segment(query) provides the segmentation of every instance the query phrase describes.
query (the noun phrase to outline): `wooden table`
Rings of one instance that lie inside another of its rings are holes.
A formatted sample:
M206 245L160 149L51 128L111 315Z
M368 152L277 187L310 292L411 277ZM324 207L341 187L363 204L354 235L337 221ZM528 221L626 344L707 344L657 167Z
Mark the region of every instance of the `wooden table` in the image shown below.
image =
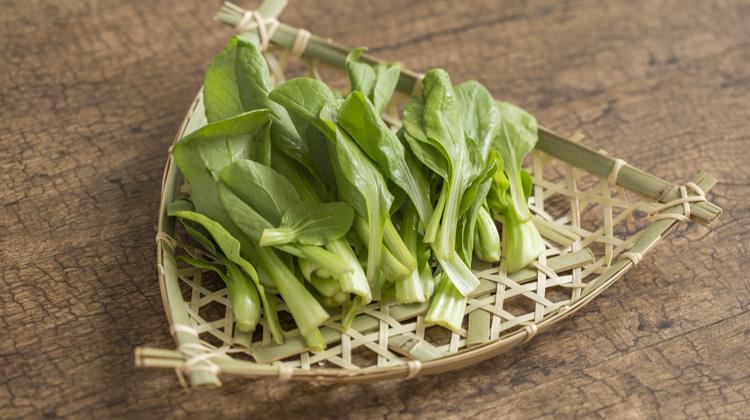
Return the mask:
M462 371L417 380L370 385L328 386L228 379L220 390L184 391L170 371L134 369L134 346L172 347L155 274L154 236L161 174L169 143L201 81L206 64L231 36L231 30L210 20L220 3L214 1L50 2L6 1L0 14L0 157L2 163L0 205L0 417L78 416L83 417L191 415L261 417L312 416L349 417L550 417L554 416L629 417L747 417L750 397L750 140L750 4L745 1L504 1L295 1L282 16L287 22L349 45L369 45L373 53L422 72L432 66L446 67L456 81L477 77L499 97L526 106L547 126L565 133L583 131L586 143L668 179L685 182L701 168L720 178L711 199L726 211L711 229L690 224L669 238L623 279L578 314L516 350Z

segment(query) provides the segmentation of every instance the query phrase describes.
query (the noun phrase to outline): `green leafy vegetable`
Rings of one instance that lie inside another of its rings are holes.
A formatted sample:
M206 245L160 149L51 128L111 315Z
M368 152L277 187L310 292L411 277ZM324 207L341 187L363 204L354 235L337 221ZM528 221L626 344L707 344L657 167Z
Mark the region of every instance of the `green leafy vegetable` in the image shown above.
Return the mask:
M463 131L461 112L447 74L441 70L432 70L425 75L423 94L411 101L404 111L404 136L415 154L428 167L444 179L439 199L432 217L426 225L425 241L430 242L437 241L433 246L438 262L459 291L465 295L478 286L479 281L456 251L456 234L459 223L459 214L462 197L482 168L472 164L470 148L475 147L473 143L466 141Z
M455 86L456 96L462 110L462 124L466 138L474 143L479 155L474 157L474 166L488 165L488 171L472 184L470 198L465 197L462 201L462 215L468 210L467 216L461 221L460 232L461 243L459 253L465 261L470 261L472 250L484 261L493 262L499 261L501 244L498 230L490 215L483 204L486 195L489 191L491 182L488 178L498 171L502 171L502 167L490 166L494 163L489 160L489 155L492 144L499 128L500 114L491 95L484 86L475 81L469 81Z
M275 311L272 311L269 303L269 298L259 280L255 267L244 258L240 253L240 242L236 239L220 224L214 221L202 214L186 210L177 210L169 213L169 215L185 220L194 222L200 225L207 230L227 260L237 265L253 281L262 301L262 305L264 309L266 318L269 322L269 327L274 335L279 343L283 341L281 328ZM245 322L249 324L253 320L245 318ZM253 299L248 296L247 299Z
M354 211L349 205L339 202L321 203L317 204L301 202L288 208L284 213L279 227L264 230L260 240L260 246L278 245L289 243L295 243L309 245L324 245L342 237L347 233L351 226L354 218Z
M233 314L237 325L237 329L242 332L252 332L255 328L260 318L261 310L261 305L257 291L247 276L237 265L222 257L222 264L211 263L206 261L182 255L177 258L195 267L204 270L211 270L218 274L227 287L229 297Z
M290 112L296 114L318 128L330 142L329 151L335 174L340 198L352 206L358 214L368 222L370 239L368 247L367 278L371 285L376 282L382 252L381 245L384 233L384 227L389 215L388 210L393 199L381 174L350 137L339 128L333 120L337 99L326 85L316 80L300 78L285 82L269 94L271 99L281 104Z
M310 143L302 140L294 123L284 108L268 99L268 94L271 89L271 80L266 62L259 50L254 44L240 37L234 37L223 51L216 56L206 72L204 83L204 99L207 121L212 122L224 120L247 111L265 109L269 113L272 124L270 130L274 145L307 168L312 175L318 171L314 161L315 149L310 147Z
M270 168L248 160L239 160L226 166L221 175L222 184L220 198L221 202L235 224L256 243L260 243L265 230L274 228L270 220L280 223L283 214L301 200L289 182L282 176ZM282 243L275 246L279 249L295 256L309 259L335 276L343 275L351 269L329 252L322 248L301 243L297 244L286 244Z
M234 162L224 168L220 175L223 184L229 186L245 202L252 203L259 213L265 217L271 224L278 225L286 209L301 201L300 197L296 190L288 180L270 167L249 159L242 159Z
M468 81L455 86L455 94L461 111L462 121L462 126L464 130L465 136L475 143L478 148L482 160L486 162L491 145L497 132L500 114L494 105L494 101L491 95L487 89L479 83L475 81Z
M357 143L368 156L377 163L382 173L405 192L416 207L422 220L429 220L432 215L432 207L430 202L429 185L419 163L404 147L396 135L392 132L381 118L372 103L359 91L353 91L339 107L337 118L339 124Z
M239 230L226 213L220 202L218 176L222 168L231 162L233 158L253 156L259 150L258 144L250 141L261 132L269 122L267 111L261 110L242 114L217 123L207 125L182 139L175 144L173 151L176 163L192 187L191 199L195 207L196 213L184 210L169 214L202 225L210 234L226 257L231 261L240 266L253 281L261 299L265 316L274 339L279 343L283 341L283 336L276 312L272 311L268 303L270 299L259 280L255 268L240 255L240 250L246 250L252 247L252 242Z
M316 79L296 78L273 88L267 62L257 47L241 36L234 38L210 65L205 78L203 95L208 124L175 143L174 159L191 187L190 200L178 200L168 206L168 214L179 219L187 233L202 247L189 246L181 261L203 270L213 271L224 281L238 330L250 333L261 320L279 344L285 337L276 314L277 293L312 351L324 350L326 343L319 327L333 314L339 313L343 330L349 328L358 312L371 302L405 304L430 301L424 321L460 332L469 295L480 283L470 268L474 257L495 263L503 256L509 273L525 267L546 248L532 220L528 202L533 182L521 163L537 141L536 119L518 107L494 100L488 90L475 80L453 86L445 70L433 69L424 76L422 91L407 104L398 128L391 115L381 117L399 81L400 69L397 64L379 64L361 57L365 49L352 50L344 62L352 90L344 97ZM494 219L503 223L502 239Z
M357 62L366 49L362 48L358 48L351 51L347 56L345 66L348 73L352 91L360 91L370 100L378 114L383 112L394 92L400 76L400 66L396 64L377 64L373 66L366 63Z
M492 190L488 203L493 211L504 216L503 238L504 254L507 259L507 270L511 273L523 268L539 256L545 249L544 243L532 221L527 202L527 191L530 191L530 180L521 167L524 158L533 148L538 138L536 120L524 110L513 105L502 102L496 102L496 106L500 112L502 119L500 128L492 146L496 151L490 155L504 171L497 171L493 178Z

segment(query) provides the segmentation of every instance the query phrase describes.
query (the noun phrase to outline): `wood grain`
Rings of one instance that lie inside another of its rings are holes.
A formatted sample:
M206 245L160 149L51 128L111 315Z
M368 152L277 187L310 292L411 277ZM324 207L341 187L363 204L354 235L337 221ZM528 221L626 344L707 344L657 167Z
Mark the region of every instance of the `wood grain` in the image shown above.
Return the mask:
M171 347L154 271L154 235L161 173L168 145L200 83L205 66L232 33L211 20L219 2L141 1L40 2L11 0L3 4L0 16L0 186L0 403L0 417L142 417L188 416L405 418L426 416L495 418L604 417L743 417L750 406L750 228L750 125L750 4L743 1L479 1L294 1L282 19L348 45L367 45L376 54L422 72L431 66L445 66L457 81L476 77L499 97L529 107L545 125L561 132L583 131L587 143L670 180L685 181L701 168L720 178L712 198L726 212L712 229L693 225L681 229L586 309L523 347L471 368L439 376L371 385L327 386L230 379L219 390L183 391L169 372L134 369L131 349L139 345Z

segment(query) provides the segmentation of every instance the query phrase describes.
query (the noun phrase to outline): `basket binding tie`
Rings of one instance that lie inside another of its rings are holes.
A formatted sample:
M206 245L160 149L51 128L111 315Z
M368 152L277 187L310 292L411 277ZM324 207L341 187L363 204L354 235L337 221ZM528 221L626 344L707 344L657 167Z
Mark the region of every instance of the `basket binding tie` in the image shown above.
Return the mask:
M629 251L622 254L622 258L630 260L635 265L636 265L642 260L643 256L640 252Z
M165 232L161 231L156 234L156 235L155 239L157 243L162 242L166 245L174 252L177 246L177 241Z
M181 344L177 347L177 351L181 353L185 359L181 366L175 367L175 371L178 377L180 384L185 388L189 387L187 382L184 376L196 372L202 372L214 374L219 374L221 369L212 359L229 357L223 351L215 349L202 342L197 342L193 343L185 343ZM174 324L170 329L170 333L174 336L178 332L192 335L198 337L198 333L193 327L182 324Z
M534 322L530 324L524 326L524 331L526 335L522 342L523 343L525 343L531 340L535 336L538 331L538 327Z
M680 194L680 198L671 201L661 205L650 212L646 219L651 221L666 220L671 219L680 222L691 222L691 208L690 203L703 202L707 202L706 196L704 190L694 182L689 182L684 185L678 187ZM636 266L643 258L642 252L628 251L621 254L621 259L626 259L631 261ZM681 205L683 213L662 213L664 210ZM689 195L687 190L691 190L695 195ZM613 167L613 173L615 172Z
M422 366L421 362L418 360L411 360L407 362L408 373L406 377L406 379L412 379L418 376Z
M293 376L294 372L294 368L288 365L281 364L278 368L278 377L279 381L284 382L288 382Z
M291 56L298 59L301 58L306 49L306 48L311 36L311 32L301 28L297 31L294 42L290 51Z
M705 193L702 188L693 182L689 182L684 185L679 186L680 198L673 200L658 207L651 212L649 216L650 220L654 221L666 219L673 219L678 221L687 222L691 222L691 212L690 203L707 201ZM660 213L667 209L679 205L683 205L683 214ZM696 195L688 196L688 189L692 190Z
M628 163L624 160L619 158L615 160L612 169L607 179L610 184L617 185L617 181L621 168Z
M235 29L239 32L246 32L256 30L260 40L260 45L261 51L265 51L268 47L272 36L279 25L279 21L275 18L265 18L258 12L249 10L244 12L242 17L235 26Z

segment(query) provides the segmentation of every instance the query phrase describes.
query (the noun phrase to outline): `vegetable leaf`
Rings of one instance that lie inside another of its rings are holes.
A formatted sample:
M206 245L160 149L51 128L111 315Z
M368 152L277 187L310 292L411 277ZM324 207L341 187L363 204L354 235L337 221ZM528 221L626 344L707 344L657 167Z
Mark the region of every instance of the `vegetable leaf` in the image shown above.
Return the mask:
M420 164L404 147L396 135L392 132L381 118L372 103L360 91L353 91L340 106L337 117L338 123L379 166L382 173L403 190L417 207L421 219L427 221L432 215L432 211L429 194L429 185Z
M475 81L468 81L455 86L455 93L461 112L463 129L466 136L476 144L483 162L487 160L489 151L497 130L499 121L499 113L497 109L494 105L494 101L491 95L484 86Z
M235 37L224 50L216 56L206 72L204 83L204 99L207 121L212 122L223 120L247 111L265 109L269 111L272 124L270 130L275 145L286 154L299 162L312 173L316 174L316 167L314 163L315 149L310 147L310 143L302 140L294 123L284 108L268 99L268 94L271 89L271 80L266 62L256 45L240 37Z
M454 286L464 295L468 294L480 283L456 251L456 240L462 197L472 182L484 167L484 163L475 157L479 154L474 143L466 141L463 129L460 105L457 100L448 76L443 70L433 69L426 74L423 83L423 94L411 101L404 111L404 126L407 140L415 154L424 164L432 169L444 179L439 199L432 217L426 226L425 241L433 243L436 258Z
M356 212L368 222L370 231L370 240L368 246L367 278L370 283L376 282L380 261L385 222L389 216L388 211L393 199L382 176L376 167L349 136L338 127L334 121L338 100L331 90L323 83L312 79L299 78L284 83L271 92L270 97L281 104L289 111L299 116L318 128L329 141L329 152L336 177L339 197L353 207Z
M300 198L292 184L283 176L270 167L251 160L237 160L224 168L220 176L221 181L245 202L251 205L266 219L272 224L277 225L281 220L283 214L289 207L299 202Z
M264 230L274 228L271 224L249 204L244 201L226 184L222 184L220 188L220 200L232 220L244 234L251 238L256 244L262 240ZM351 271L350 267L330 252L320 247L301 244L286 244L282 243L275 247L289 254L302 258L309 259L335 276L341 276Z
M497 101L496 106L502 118L501 124L492 146L498 153L492 153L493 160L502 164L503 171L498 170L493 178L493 183L488 203L492 210L504 215L503 240L504 252L507 262L507 271L511 273L523 268L539 256L545 249L544 243L532 221L527 202L531 187L530 177L521 168L524 157L532 150L537 140L537 123L533 116L522 109L513 105Z
M404 110L403 117L403 125L404 129L401 132L404 138L417 158L431 170L437 174L442 178L446 179L449 177L450 165L449 159L441 148L429 140L423 128L424 102L424 96L417 96L411 100Z
M349 79L352 91L360 91L366 94L370 94L374 88L377 76L375 70L368 64L358 62L359 58L366 50L366 48L355 48L346 56L345 66Z
M493 145L503 157L503 168L509 181L512 200L512 205L517 216L524 221L531 217L525 200L521 174L521 168L524 157L534 148L538 138L536 121L534 117L519 107L503 102L497 101L496 106L502 117L501 125Z
M268 111L260 110L246 113L215 123L210 124L179 140L175 145L173 151L176 163L192 187L191 198L196 211L219 223L246 246L251 245L233 223L224 210L219 199L219 176L224 167L236 160L250 158L257 150L258 143L252 140L263 132L262 131L268 123Z
M279 227L272 229L265 229L260 240L260 245L265 246L289 243L297 243L309 245L323 245L342 237L350 230L354 217L354 211L349 205L339 202L335 202L316 204L302 202L288 208L284 214Z
M359 58L366 49L362 48L356 48L347 55L345 66L349 77L352 92L359 91L363 93L372 103L378 115L383 112L394 92L400 76L400 66L396 64L376 64L372 66L366 63L358 62Z

